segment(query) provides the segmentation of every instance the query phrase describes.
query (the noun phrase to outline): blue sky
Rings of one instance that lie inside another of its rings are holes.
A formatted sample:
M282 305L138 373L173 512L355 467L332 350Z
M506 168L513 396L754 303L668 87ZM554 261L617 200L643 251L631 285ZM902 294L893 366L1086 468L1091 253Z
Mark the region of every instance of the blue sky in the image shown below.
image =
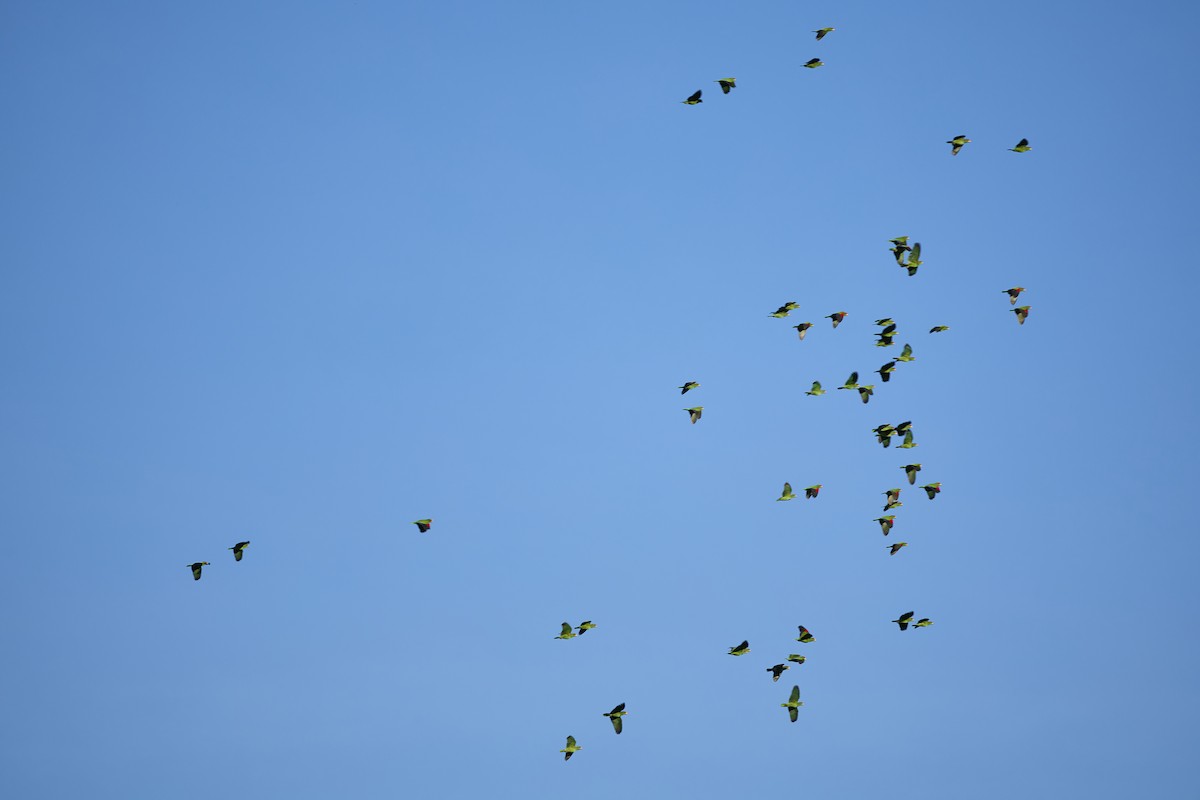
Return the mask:
M1196 210L1194 6L1048 2L1027 6L949 3L285 3L0 3L2 360L0 524L6 532L4 682L10 689L0 744L0 794L19 798L428 797L690 797L804 790L823 797L1193 796L1194 717L1200 712L1191 518L1184 501L1195 485L1194 375L1187 366L1197 282L1189 238ZM865 406L832 387L896 354L872 346L873 319L891 315L917 355ZM923 479L944 484L934 503L902 482L905 451L880 449L869 429L913 419ZM885 249L901 233L923 242L925 267L908 279ZM877 527L884 489L905 486L889 539ZM825 485L818 500L774 503L783 482ZM1002 289L1025 285L1030 321L1018 328ZM937 624L901 635L889 621L910 608ZM810 657L774 685L764 670L794 651ZM806 704L794 726L779 705L796 682ZM563 619L600 626L573 641L553 641ZM619 738L600 714L621 701L631 713ZM585 748L566 765L558 752L569 733ZM789 299L802 306L788 321L765 316ZM962 132L974 140L954 159L944 141ZM802 344L787 325L817 322ZM252 540L241 564L224 548ZM184 565L212 561L197 584ZM835 332L823 316L851 312ZM706 407L693 427L682 408ZM678 103L702 87L702 106ZM802 623L817 642L793 642ZM728 97L713 80L738 78ZM809 30L838 28L818 45ZM1033 153L1006 151L1027 136ZM813 379L830 394L804 397Z

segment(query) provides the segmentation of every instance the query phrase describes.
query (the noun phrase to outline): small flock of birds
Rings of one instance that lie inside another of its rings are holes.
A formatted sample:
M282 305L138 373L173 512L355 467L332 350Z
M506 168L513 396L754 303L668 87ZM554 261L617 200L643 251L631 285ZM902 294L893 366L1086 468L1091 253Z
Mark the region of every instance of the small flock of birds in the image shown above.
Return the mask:
M890 249L898 265L914 277L922 263L922 246L918 241L909 246L909 235L889 239ZM898 449L917 448L911 420L894 425L884 423L871 430L883 448L890 447L893 437L904 437ZM895 526L896 515L885 513L902 507L900 487L882 491L885 496L884 516L874 518L886 538ZM905 343L900 354L875 371L883 383L889 383L899 364L915 361L912 345ZM880 330L875 334L877 347L891 347L898 333L897 324L891 317L874 321ZM859 372L853 371L839 390L857 391L864 405L874 396L875 384L858 384ZM777 683L783 672L806 661L807 656L791 653L784 660L765 669ZM907 611L891 621L903 630L933 626L933 620L925 616L914 621L915 611ZM588 619L576 627L564 621L555 640L570 640L598 627ZM622 734L626 703L622 702L603 714L611 723L615 734ZM796 723L801 702L799 685L794 685L787 701L779 705L787 709L790 721ZM784 319L801 306L789 300L767 316ZM945 142L951 145L951 155L955 156L972 140L965 135L958 135ZM920 462L901 465L910 485L915 486L917 474L923 470ZM567 762L582 748L570 734L561 752ZM723 94L727 95L736 88L736 78L729 77L716 80ZM729 649L728 655L739 657L751 652L747 639ZM848 311L837 311L825 316L836 330L848 315ZM933 482L921 486L931 501L941 492L941 482ZM788 481L776 501L790 501L798 498ZM207 561L199 561L188 565L195 581L199 581ZM701 419L704 405L685 408L693 425ZM793 326L802 342L815 323L802 322ZM816 638L801 624L796 642L811 644ZM1004 291L1014 307L1025 288L1015 286ZM249 541L242 541L231 547L235 561L241 561ZM817 499L823 484L818 483L804 488L805 499ZM1030 305L1011 309L1022 326L1029 315ZM1010 151L1022 154L1032 151L1028 139L1022 138ZM814 381L805 395L816 397L826 394L820 381ZM432 527L431 517L414 521L419 533L427 533ZM694 106L702 103L702 90L697 90L681 103ZM898 541L884 546L892 557L910 543ZM698 381L687 381L679 387L682 396L701 387ZM828 27L814 30L816 42L837 29ZM821 58L812 58L802 66L811 69L825 66ZM928 333L941 333L951 329L946 325L934 325Z

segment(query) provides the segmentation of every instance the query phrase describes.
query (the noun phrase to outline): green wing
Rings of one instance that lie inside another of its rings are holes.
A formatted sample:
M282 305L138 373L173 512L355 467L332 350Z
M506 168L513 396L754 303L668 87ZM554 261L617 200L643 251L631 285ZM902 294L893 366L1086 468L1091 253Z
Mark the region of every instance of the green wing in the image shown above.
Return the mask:
M560 636L565 636L571 634L573 629L571 625L567 622L563 622Z
M791 705L788 709L790 721L794 723L798 720L798 708Z
M622 716L613 716L609 718L612 723L615 733L619 735L623 729Z
M798 685L795 685L790 695L789 702L794 703L799 702L800 692Z

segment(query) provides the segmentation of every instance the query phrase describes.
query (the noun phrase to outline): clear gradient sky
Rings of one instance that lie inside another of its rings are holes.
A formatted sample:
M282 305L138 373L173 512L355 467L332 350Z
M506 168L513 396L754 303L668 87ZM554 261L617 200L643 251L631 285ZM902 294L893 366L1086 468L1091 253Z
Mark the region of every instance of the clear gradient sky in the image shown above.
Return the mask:
M634 797L1195 798L1200 656L1196 633L1194 311L1199 7L1195 3L729 2L80 2L0 1L0 305L0 527L4 532L0 796L24 799ZM944 484L934 503L902 483L906 451L880 449L869 429L913 419L923 479ZM868 405L833 389L855 368L866 378L906 341L917 354ZM925 266L909 279L885 249L901 233L923 242ZM904 485L903 506L888 540L875 524L886 488ZM872 346L872 319L894 316L902 333L891 352ZM783 481L825 485L818 500L774 503ZM1030 321L1018 328L1002 289L1025 285ZM775 685L764 670L793 651L810 657ZM888 621L911 609L937 624L902 634ZM779 705L797 682L806 703L795 725ZM622 701L631 713L619 738L600 714ZM554 642L560 622L599 624L583 638ZM568 764L558 752L569 733L585 748ZM961 132L974 140L954 159L944 141ZM789 299L802 306L788 321L766 316ZM729 75L739 87L725 97L712 81ZM787 325L816 321L803 344ZM252 540L241 564L224 548ZM212 561L197 584L184 565ZM851 313L835 332L823 316ZM706 407L693 427L682 408ZM815 378L830 394L804 397ZM702 87L702 106L678 102ZM802 623L817 642L793 642Z

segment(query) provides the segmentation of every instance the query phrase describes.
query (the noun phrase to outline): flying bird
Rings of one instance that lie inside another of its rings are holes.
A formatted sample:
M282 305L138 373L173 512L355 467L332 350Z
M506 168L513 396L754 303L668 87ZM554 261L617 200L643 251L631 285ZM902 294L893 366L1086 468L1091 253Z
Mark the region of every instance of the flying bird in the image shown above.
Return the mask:
M804 704L799 699L801 693L797 684L793 688L788 702L782 703L781 706L787 708L791 722L796 722L798 717L798 708Z
M907 433L911 430L912 426L912 421L904 421L896 426L895 429L897 434L903 434Z
M942 325L938 325L930 329L929 333L943 332L949 330L949 326Z
M799 304L795 302L787 302L781 306L774 312L768 315L777 318L781 318L789 316L790 311L795 310L799 308Z
M573 754L581 750L583 747L577 746L575 738L572 736L567 736L565 748L559 751L560 752L565 753L564 760L569 761Z
M751 651L747 640L742 642L742 643L730 649L728 654L735 656L741 656Z
M1020 153L1024 153L1029 152L1032 148L1030 147L1028 139L1022 138L1014 148L1009 148L1010 151Z
M856 371L851 373L844 385L837 388L842 389L858 389L858 373Z
M902 541L884 547L890 548L890 555L894 556L900 549L908 545L908 542Z
M797 497L793 492L789 482L785 482L781 496L776 501L786 501L794 499Z
M576 634L569 622L563 622L561 632L559 636L553 637L556 639L560 639L567 640L571 638L575 638Z
M1020 294L1025 291L1025 288L1018 286L1002 291L1010 297L1010 305L1015 305Z
M1019 324L1023 325L1029 314L1030 306L1023 306L1012 310L1014 314L1016 314Z
M891 374L895 371L896 361L893 360L881 366L881 368L875 371L880 375L883 382L889 382Z
M806 656L798 654L789 654L786 660L789 662L799 664L797 665L803 664L806 660Z
M891 318L883 318L875 321L875 325L882 327L895 326L895 321Z
M803 66L807 68L814 69L818 67L824 66L824 62L823 62L818 58L814 58L806 62Z
M735 83L735 78L724 78L716 81L724 94L728 94L732 89L736 88Z
M622 731L623 727L622 721L622 717L628 714L624 709L626 704L623 702L612 709L612 711L602 715L609 718L613 726L615 733L619 735Z
M887 536L894 525L895 515L888 515L872 520L880 523L883 535Z
M813 323L809 322L804 322L792 327L796 329L800 340L804 340L807 330L813 326Z
M818 484L813 486L807 487L805 489L805 495L806 499L816 498L822 485Z
M702 90L697 90L696 92L689 96L686 100L681 102L685 104L692 105L698 104L703 102L701 98Z
M787 664L778 664L768 668L767 671L772 673L772 678L773 682L777 682L783 671L784 671L790 668Z
M864 404L868 403L870 398L873 394L874 385L864 385L856 387Z
M898 619L891 621L899 625L900 631L906 631L914 614L913 610L900 615Z
M926 491L929 500L933 500L937 494L941 491L940 487L942 483L938 482L925 485L921 487Z
M916 276L919 267L924 263L920 258L921 250L921 245L919 242L914 244L907 258L907 263L900 265L907 269L909 276Z
M915 485L916 474L921 470L921 463L915 463L902 466L901 469L905 470L907 476L909 481L910 485Z
M903 443L897 446L900 449L910 449L919 446L914 440L914 435L911 429L905 431Z
M682 410L689 412L690 422L694 424L701 418L703 407L686 408Z
M824 394L826 390L823 390L819 381L814 381L811 390L805 392L806 395L813 396L819 396Z
M832 320L832 327L836 329L838 326L844 319L848 312L840 311L824 317Z
M912 355L913 351L911 345L906 343L902 349L901 353L895 360L906 363L914 361L915 357Z
M412 522L418 527L419 533L427 532L431 527L432 519L428 518L419 520Z
M210 565L210 562L195 562L187 566L191 569L195 581L200 580L203 566Z
M798 626L799 636L796 641L803 643L810 643L816 640L814 638L808 630L808 629L801 625L802 626Z
M888 505L898 502L901 492L901 488L894 488L885 491L886 501L884 502Z
M957 155L964 145L972 141L964 135L959 135L945 142L952 145L952 155Z
M676 388L681 388L681 395L686 393L691 390L699 387L700 385L698 382L690 381L689 382L685 382L685 384Z
M929 618L920 618L917 622L913 623L915 628L930 627L934 622Z
M818 41L822 40L828 33L832 32L837 29L832 27L828 27L813 31L816 35L815 40Z
M248 541L242 541L227 549L232 549L235 560L240 562L242 559L244 549L251 543Z
M581 624L577 629L579 635L582 635L588 631L597 627L592 621L588 620L581 623Z

